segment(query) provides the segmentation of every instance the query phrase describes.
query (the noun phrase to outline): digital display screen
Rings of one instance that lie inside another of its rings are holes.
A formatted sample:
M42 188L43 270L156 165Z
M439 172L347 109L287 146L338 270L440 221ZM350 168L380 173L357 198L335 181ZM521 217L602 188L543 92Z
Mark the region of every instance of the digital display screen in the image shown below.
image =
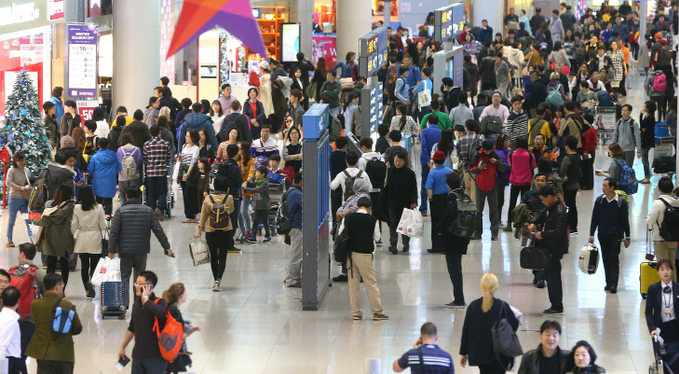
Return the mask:
M282 58L283 62L296 62L297 58L296 56L300 49L300 25L295 23L291 23L287 24L282 24Z

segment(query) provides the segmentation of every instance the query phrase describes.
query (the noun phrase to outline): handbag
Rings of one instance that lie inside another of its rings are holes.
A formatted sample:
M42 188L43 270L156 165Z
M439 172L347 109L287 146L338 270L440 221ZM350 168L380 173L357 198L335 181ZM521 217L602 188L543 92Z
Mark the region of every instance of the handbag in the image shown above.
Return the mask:
M102 254L101 252L102 257L104 257L108 256L108 247L110 231L110 221L106 220L106 227L102 232Z
M210 252L206 242L200 238L192 238L189 242L189 248L191 257L193 261L193 265L194 267L205 264L211 263Z
M421 214L418 210L408 209L403 209L403 212L401 218L397 227L397 233L410 237L414 237L418 236L422 233L423 229L423 223Z
M493 342L493 348L495 353L498 358L498 362L500 357L513 358L524 354L519 340L513 328L506 317L505 308L506 303L503 301L500 309L500 313L497 321L493 325L491 330Z
M535 270L548 268L551 261L551 253L548 248L540 246L536 241L532 241L532 243L522 249L520 255L520 264L521 268L527 269L531 269Z

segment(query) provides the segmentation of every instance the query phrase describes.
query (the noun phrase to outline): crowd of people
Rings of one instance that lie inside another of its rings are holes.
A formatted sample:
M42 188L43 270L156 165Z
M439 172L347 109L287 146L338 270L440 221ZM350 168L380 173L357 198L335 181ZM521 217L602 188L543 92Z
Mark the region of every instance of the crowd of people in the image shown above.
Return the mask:
M520 240L534 236L550 254L548 264L533 270L535 287L548 289L550 306L542 312L547 315L564 313L561 260L569 250L569 237L578 234L578 191L594 189L594 175L604 177L602 192L593 205L588 242L600 242L607 292L618 293L620 248L631 245L629 215L636 184L650 184L650 149L654 147L656 121L665 121L676 136L675 55L677 4L665 15L661 6L646 35L639 35L640 13L625 2L618 10L605 4L598 10L587 9L579 21L565 2L546 19L538 7L531 20L510 10L498 34L484 20L479 28L465 26L458 43L464 47L463 87L456 87L451 78L433 82L433 54L441 49L440 43L431 41L432 16L419 32L427 41L413 42L403 27L390 31L389 62L376 74L385 87L385 111L375 139L362 136L360 90L368 81L358 75L357 53L350 52L331 69L321 57L315 66L301 53L288 69L276 60L262 61L251 75L247 98L236 98L229 83L222 85L219 97L212 101L175 100L164 76L145 107L128 114L127 107L119 106L107 123L104 107L95 108L92 118L82 124L75 101L63 100L63 88L57 86L43 106L49 143L55 156L44 172L32 177L25 167L26 153L15 152L5 185L10 188L7 247L14 247L13 232L17 215L28 213L32 186L44 185L46 203L41 218L24 220L30 238L32 224L41 227L33 242L19 245L18 266L0 273L0 349L9 359L10 373L25 372L25 356L37 358L39 372L69 373L74 369L73 339L83 328L71 303L64 299L70 271L80 258L84 294L89 300L97 295L91 280L100 258L119 256L126 308L130 306L129 281L135 271L131 320L118 356L123 359L133 338L132 373L178 372L191 363L186 353L168 365L159 349L153 322L166 323L166 307L188 335L201 329L182 318L178 308L187 298L185 286L176 282L158 298L153 291L159 278L146 268L152 232L168 257L175 255L160 222L170 217L174 201L171 185L178 184L182 192L184 223L196 225L195 238L203 237L210 252L214 292L220 292L228 254L241 252L235 244L270 243L280 227L270 220L273 194L280 195L280 215L290 223L284 241L291 246L284 284L291 289L302 287L303 115L312 103L327 104L331 118L330 188L334 240L350 248L335 282L348 282L353 320L364 319L359 294L361 282L365 286L374 320L389 320L382 306L373 260L376 247L382 247L382 221L389 229L388 253L394 254L410 252L410 237L396 230L406 209L417 210L431 221L429 253L444 253L454 296L446 308L467 309L460 346L461 365L477 365L482 373L504 372L514 363L493 353L491 330L498 314L504 316L515 332L521 322L521 312L493 296L499 285L493 273L481 278L483 297L466 304L461 263L471 241L481 240L488 222L492 242L504 231ZM665 296L674 285L677 242L662 237L666 208L679 210L679 193L668 176L657 181L661 197L655 201L646 222L654 229L654 253L661 282L649 288L646 313L649 332L679 345L674 308L660 315ZM547 319L540 329L541 346L524 354L519 373L604 373L590 344L581 340L570 351L559 348L560 323ZM392 365L395 372L418 365L446 367L453 373L453 358L436 345L437 328L426 322L414 347ZM595 172L593 168L598 140L605 132L593 110L604 105L619 108L608 151L610 168ZM632 117L633 105L624 104L628 75L636 68L644 71L646 100L638 120ZM52 344L52 309L74 310L70 330L57 336L59 344ZM29 288L8 286L12 278L35 277ZM642 160L645 178L631 180L635 158ZM359 137L360 154L349 150L352 134ZM32 262L39 251L46 271ZM442 94L432 94L434 85L440 85ZM490 217L483 217L487 203Z

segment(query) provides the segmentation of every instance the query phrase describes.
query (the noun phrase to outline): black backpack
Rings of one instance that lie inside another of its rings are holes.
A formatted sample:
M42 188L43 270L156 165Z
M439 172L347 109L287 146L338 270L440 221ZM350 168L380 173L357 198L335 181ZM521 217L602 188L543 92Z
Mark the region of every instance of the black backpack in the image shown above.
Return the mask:
M346 177L345 182L345 187L343 196L345 201L349 199L349 197L353 196L355 193L353 190L353 186L356 179L361 177L363 173L362 169L354 176L353 177L345 170L342 172L344 173Z
M473 168L472 161L474 155L478 154L480 149L482 148L482 144L484 139L482 136L477 135L477 139L472 143L469 149L468 156L468 162L466 166L469 170L472 166Z
M379 157L375 157L368 161L365 167L365 171L370 179L373 188L383 188L384 186L387 173L387 168L386 163L382 161Z
M388 85L388 92L389 98L392 102L396 102L398 99L395 94L395 90L396 82L400 79L402 79L404 82L405 84L405 78L404 78L400 76L397 78L392 82Z
M659 229L659 233L665 241L679 241L679 230L676 229L679 227L679 207L673 206L664 199L660 199L665 205L664 217Z
M501 119L497 116L490 115L485 117L480 124L480 133L486 135L497 134L501 134L503 129L503 125Z
M237 128L236 122L232 120L223 123L217 135L218 142L220 143L228 140L230 130L234 128Z

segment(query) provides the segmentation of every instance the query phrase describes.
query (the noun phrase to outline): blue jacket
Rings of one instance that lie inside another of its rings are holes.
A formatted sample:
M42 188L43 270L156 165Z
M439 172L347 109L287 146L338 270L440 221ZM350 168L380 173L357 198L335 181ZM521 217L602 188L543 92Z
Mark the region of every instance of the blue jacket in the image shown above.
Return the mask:
M620 39L624 41L628 41L629 36L630 32L626 25L621 23L620 25L615 24L612 28L613 31L618 31Z
M287 202L288 216L289 221L291 222L292 228L298 229L302 229L302 191L297 188L293 186L288 194L286 202Z
M341 75L337 77L339 78L348 78L352 77L352 70L356 63L349 64L348 65L346 60L342 60L344 61L339 61L333 68L333 70L337 70L338 68L342 68Z
M219 145L214 130L212 119L208 116L202 113L192 113L184 118L179 138L178 139L179 143L177 149L182 149L185 142L185 136L188 130L193 129L199 131L203 129L207 130L207 135L212 143L214 149L218 149Z
M63 116L64 112L64 108L62 102L59 98L55 97L51 97L50 100L55 106L56 111L55 116L56 114L56 123L59 124L62 116Z
M407 81L409 87L414 87L418 84L416 83L422 80L422 76L420 71L419 68L411 64L408 75L406 78L406 83Z
M420 159L421 165L426 165L430 161L431 157L431 151L434 145L440 141L441 135L441 131L437 125L431 125L427 128L421 131L421 155Z
M485 31L483 28L480 28L479 35L479 42L482 43L486 40L493 40L494 36L493 35L493 29L489 25Z
M122 168L121 162L116 153L108 149L100 149L91 157L88 168L88 173L93 176L93 191L96 196L102 198L111 198L115 196L116 192L117 178L117 174L121 172Z
M405 100L409 100L409 86L407 82L407 78L398 77L395 82L394 92L398 102L401 102L405 104Z

